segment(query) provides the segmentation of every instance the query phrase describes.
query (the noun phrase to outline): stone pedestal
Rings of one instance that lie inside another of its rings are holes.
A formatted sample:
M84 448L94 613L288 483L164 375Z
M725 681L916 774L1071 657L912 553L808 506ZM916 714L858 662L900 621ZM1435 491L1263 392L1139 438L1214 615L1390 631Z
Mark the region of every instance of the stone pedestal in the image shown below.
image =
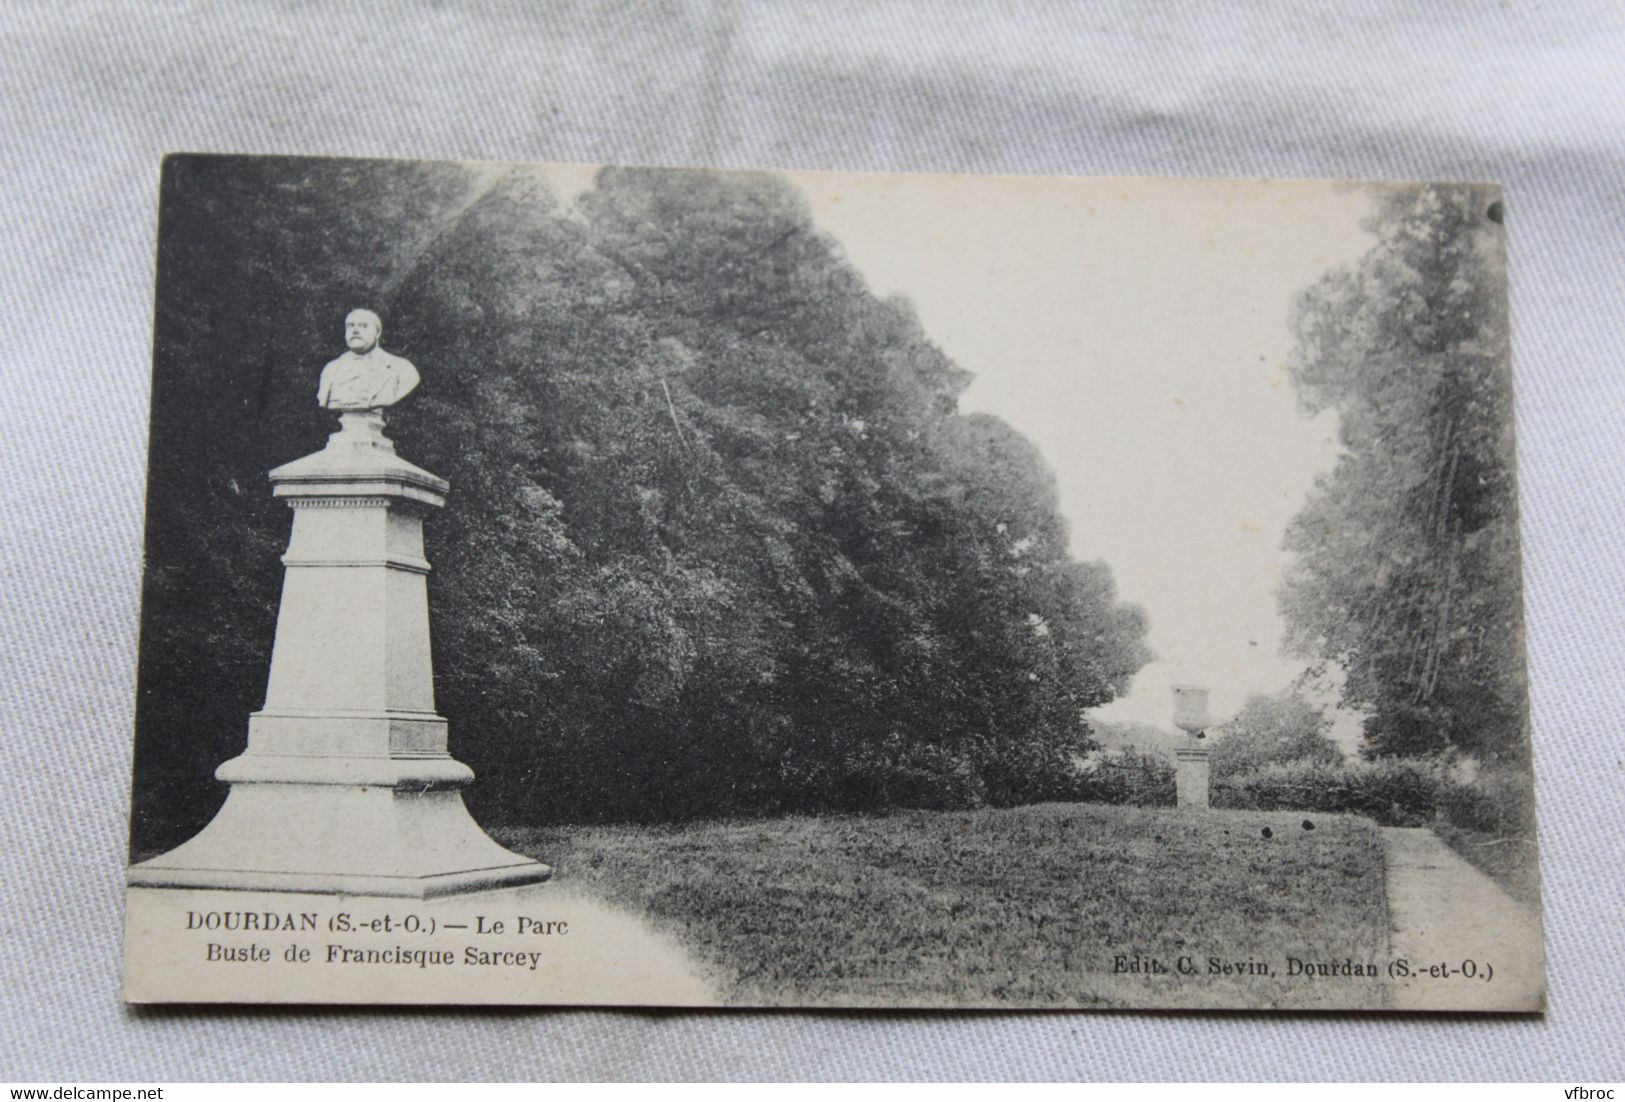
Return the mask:
M461 792L474 773L447 753L447 724L435 711L422 529L423 517L444 504L448 483L398 457L377 410L342 413L342 426L322 451L272 470L273 493L293 507L294 517L265 705L250 717L247 750L219 767L215 775L232 786L224 805L207 827L188 843L128 870L131 884L423 897L545 880L549 867L503 848L485 834L468 813Z
M1210 802L1209 787L1211 749L1195 745L1177 748L1174 752L1176 767L1176 802L1179 807L1208 807Z

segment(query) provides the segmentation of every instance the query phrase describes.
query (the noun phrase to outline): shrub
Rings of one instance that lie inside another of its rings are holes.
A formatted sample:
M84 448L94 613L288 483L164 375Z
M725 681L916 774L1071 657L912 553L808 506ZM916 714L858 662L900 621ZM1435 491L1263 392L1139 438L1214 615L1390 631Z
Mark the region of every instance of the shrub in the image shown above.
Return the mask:
M1440 816L1461 829L1503 838L1532 837L1534 832L1533 783L1528 772L1505 768L1485 770L1469 782L1452 784L1441 791Z
M1162 756L1130 750L1092 755L1079 769L1074 782L1075 799L1094 803L1137 806L1172 806L1176 801L1174 766Z
M1334 763L1310 760L1269 766L1214 783L1212 794L1214 807L1256 810L1306 810L1362 814L1386 826L1422 826L1437 815L1444 791L1453 784L1442 765L1423 759L1391 758L1368 762Z
M1457 779L1446 764L1427 758L1384 758L1375 760L1338 763L1310 760L1265 767L1213 782L1212 796L1215 807L1257 810L1307 810L1363 814L1386 826L1422 826L1441 820L1465 830L1502 837L1527 837L1533 833L1532 787L1527 775L1514 770L1486 770L1470 781Z
M1342 756L1336 745L1327 735L1331 725L1323 709L1304 700L1289 690L1276 695L1252 694L1235 718L1221 728L1222 734L1214 743L1211 760L1212 775L1216 780L1257 771L1272 765L1292 765L1300 762L1341 763Z
M861 744L852 750L843 763L845 775L839 789L842 799L852 811L878 807L935 810L957 810L981 807L987 802L986 787L978 770L967 757L940 746L907 744L897 735L874 744Z

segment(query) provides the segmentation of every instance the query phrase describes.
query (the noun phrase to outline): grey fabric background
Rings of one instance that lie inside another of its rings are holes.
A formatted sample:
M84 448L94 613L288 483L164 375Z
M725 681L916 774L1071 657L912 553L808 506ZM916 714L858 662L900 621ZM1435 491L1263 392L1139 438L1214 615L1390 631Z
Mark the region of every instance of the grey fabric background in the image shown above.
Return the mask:
M7 258L0 284L0 486L0 809L0 1078L144 1080L332 1078L1538 1078L1625 1078L1625 946L1620 719L1625 560L1621 560L1625 249L1625 10L1617 3L1439 2L1072 4L973 2L498 4L399 3L356 7L245 0L219 4L12 3L0 11L0 103L5 155L0 204ZM124 1009L117 990L138 594L158 160L172 149L918 171L1501 179L1507 186L1527 582L1552 999L1544 1020L1366 1016L302 1011Z

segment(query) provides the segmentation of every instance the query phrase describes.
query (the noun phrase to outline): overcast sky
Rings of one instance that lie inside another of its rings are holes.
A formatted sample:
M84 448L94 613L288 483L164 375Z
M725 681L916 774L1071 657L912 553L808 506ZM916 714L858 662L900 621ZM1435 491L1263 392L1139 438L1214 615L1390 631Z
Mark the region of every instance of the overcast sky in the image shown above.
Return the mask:
M1109 562L1123 598L1145 606L1157 662L1140 671L1128 696L1097 712L1102 718L1170 724L1172 683L1210 685L1215 719L1223 719L1251 692L1279 690L1304 667L1279 655L1282 627L1274 594L1286 557L1279 547L1286 524L1301 506L1313 479L1336 458L1335 414L1304 418L1285 372L1291 299L1330 268L1355 262L1372 242L1358 225L1370 202L1362 192L1311 182L1240 182L795 173L822 227L838 239L876 293L911 298L930 337L976 377L960 408L999 415L1036 443L1055 471L1075 557ZM553 181L568 196L588 184L590 170L560 170Z

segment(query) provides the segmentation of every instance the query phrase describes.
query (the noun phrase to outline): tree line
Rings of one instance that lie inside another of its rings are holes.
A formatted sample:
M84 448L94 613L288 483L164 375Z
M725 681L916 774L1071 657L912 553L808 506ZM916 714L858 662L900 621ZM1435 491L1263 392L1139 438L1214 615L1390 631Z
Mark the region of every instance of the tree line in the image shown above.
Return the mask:
M789 183L773 175L606 168L579 200L563 207L537 171L519 167L264 158L176 157L163 173L136 772L136 849L177 843L209 818L222 795L211 771L242 747L247 714L262 703L289 517L268 495L267 469L317 449L333 426L313 401L318 368L339 351L343 313L365 304L385 317L384 346L418 364L425 382L390 418L402 455L451 480L452 499L427 527L438 707L451 721L452 751L480 774L469 800L480 815L507 821L591 821L1019 802L1064 794L1074 754L1089 737L1082 711L1114 698L1148 659L1143 613L1117 600L1108 567L1071 559L1052 475L1033 445L999 419L957 411L969 375L930 341L906 300L875 296Z
M1221 785L1291 765L1314 784L1333 774L1342 754L1328 736L1327 689L1364 718L1360 754L1389 771L1353 770L1347 777L1385 787L1372 803L1390 803L1401 788L1410 811L1428 806L1447 777L1489 767L1497 790L1529 789L1527 704L1501 201L1494 187L1466 185L1384 185L1374 189L1366 226L1374 242L1356 265L1331 271L1296 297L1289 314L1296 341L1288 368L1305 414L1337 411L1341 453L1332 469L1319 478L1285 534L1285 547L1296 554L1279 593L1288 653L1311 663L1298 684L1273 694L1251 694L1240 712L1216 731L1212 774ZM1103 724L1105 744L1155 748L1167 735Z
M1333 470L1319 479L1285 537L1296 558L1280 594L1289 650L1323 670L1335 666L1343 673L1342 700L1365 715L1363 750L1369 757L1417 756L1518 768L1528 762L1527 698L1501 200L1491 185L1411 185L1376 188L1368 227L1376 241L1356 266L1331 272L1301 295L1292 309L1297 344L1289 368L1305 411L1337 410L1342 451Z

